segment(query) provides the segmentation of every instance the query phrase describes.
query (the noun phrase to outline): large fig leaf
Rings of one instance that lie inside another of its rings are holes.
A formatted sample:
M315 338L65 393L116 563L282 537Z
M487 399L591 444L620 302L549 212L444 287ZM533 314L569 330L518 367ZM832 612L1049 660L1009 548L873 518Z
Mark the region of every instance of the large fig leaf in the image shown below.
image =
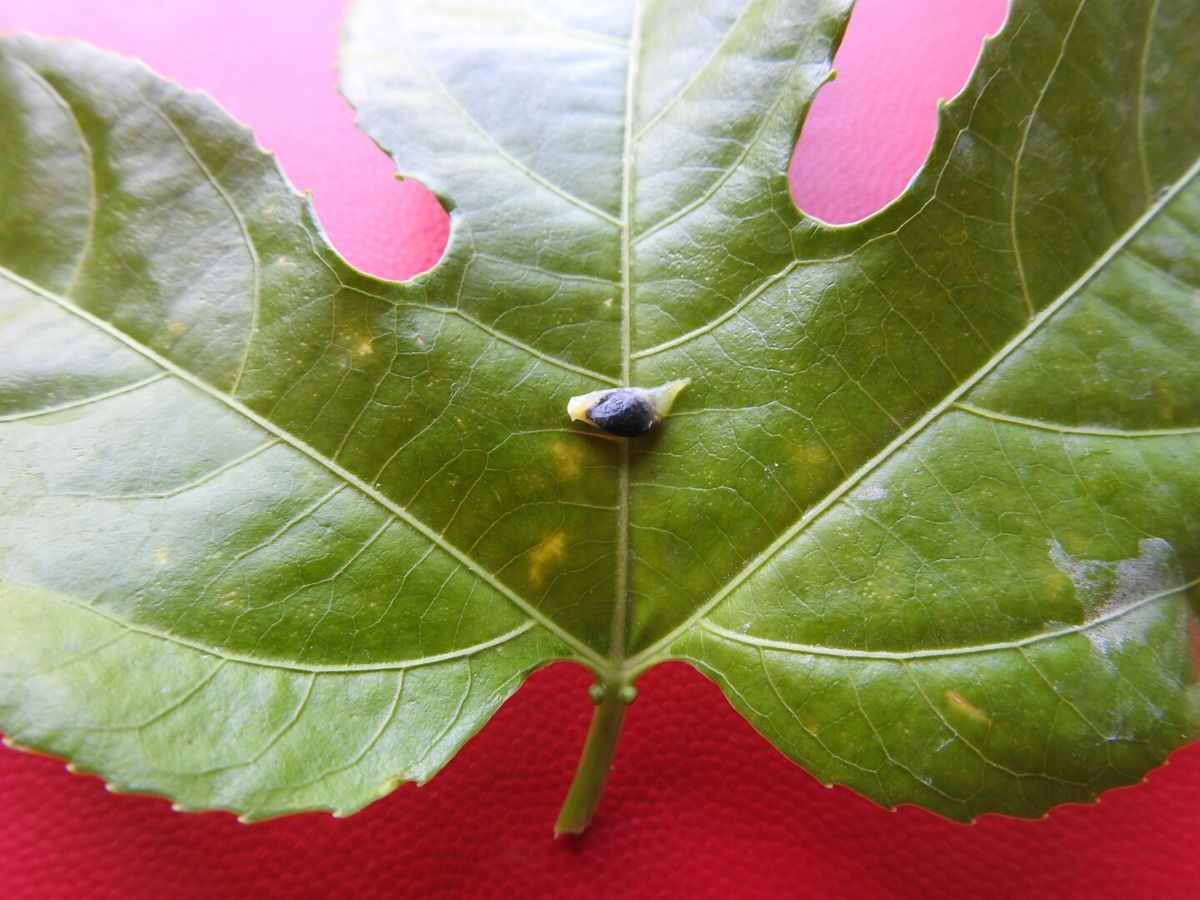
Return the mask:
M1194 51L1200 10L1192 0L1018 2L961 96L944 106L932 156L905 196L861 224L830 228L795 209L784 174L798 122L824 79L848 13L846 0L427 4L359 0L350 18L342 77L365 129L452 210L451 244L435 270L403 285L376 281L340 261L268 155L212 103L96 50L16 38L0 48L0 723L14 742L59 754L125 788L166 794L186 808L226 807L251 818L304 809L355 810L405 779L427 779L538 665L573 658L597 673L607 711L645 669L667 658L688 659L716 680L753 725L822 780L846 784L887 805L909 801L961 820L992 810L1026 817L1137 779L1200 729L1200 690L1189 636L1200 600L1200 188L1200 61ZM693 381L661 431L629 442L566 426L567 397L607 386Z

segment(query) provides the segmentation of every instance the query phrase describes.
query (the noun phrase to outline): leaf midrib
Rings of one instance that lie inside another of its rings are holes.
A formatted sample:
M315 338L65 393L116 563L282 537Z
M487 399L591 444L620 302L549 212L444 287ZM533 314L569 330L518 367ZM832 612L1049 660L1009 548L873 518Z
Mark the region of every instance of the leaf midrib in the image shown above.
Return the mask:
M632 12L626 78L620 208L619 233L620 249L621 339L621 380L624 385L632 384L632 282L631 278L633 150L636 137L634 129L635 97L640 59L643 15L642 0L635 0ZM624 669L627 642L628 614L631 456L629 441L622 439L619 445L618 471L617 562L608 654L613 666L618 669Z
M63 310L110 336L151 362L245 418L293 449L309 458L407 524L512 603L528 616L568 645L588 663L602 671L609 669L609 663L584 643L544 614L497 578L482 565L431 528L403 507L310 445L277 426L239 401L209 384L178 364L141 343L116 327L65 298L0 265L0 277L55 304Z

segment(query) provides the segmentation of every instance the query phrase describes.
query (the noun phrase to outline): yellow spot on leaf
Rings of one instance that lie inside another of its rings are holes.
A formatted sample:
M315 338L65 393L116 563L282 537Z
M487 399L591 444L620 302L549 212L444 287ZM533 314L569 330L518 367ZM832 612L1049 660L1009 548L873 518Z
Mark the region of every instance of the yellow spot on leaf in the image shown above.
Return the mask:
M545 569L551 564L559 560L564 556L565 546L565 536L561 531L557 531L534 547L528 553L528 575L531 582L536 586L541 586L545 579Z
M1073 556L1079 557L1084 555L1089 549L1090 538L1087 534L1077 531L1070 531L1060 536L1060 542L1066 552Z
M991 723L991 717L981 709L972 703L956 690L949 689L945 691L944 696L951 709L958 712L975 721L986 723Z
M156 565L163 566L167 565L170 561L170 553L164 548L159 548L154 554L153 558Z
M355 353L360 356L368 356L373 354L373 342L369 339L364 339L355 346Z
M551 452L557 474L563 479L575 478L582 472L584 460L584 452L577 442L569 442L562 440L556 440L551 446Z
M820 443L813 442L804 444L797 448L795 455L796 461L800 466L806 468L823 467L828 465L830 461L830 453L827 447Z
M1068 577L1062 572L1056 568L1044 576L1042 580L1042 595L1056 600L1072 596L1074 592L1074 586Z

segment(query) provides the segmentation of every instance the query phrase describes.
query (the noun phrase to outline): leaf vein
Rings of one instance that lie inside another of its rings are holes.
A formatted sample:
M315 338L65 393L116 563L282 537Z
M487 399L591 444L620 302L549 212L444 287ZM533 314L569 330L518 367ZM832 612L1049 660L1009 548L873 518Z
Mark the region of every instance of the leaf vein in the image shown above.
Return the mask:
M64 403L32 410L27 410L0 416L0 423L16 422L84 407L133 392L168 377L167 372L160 372L114 389Z
M1032 319L1035 314L1033 303L1030 295L1017 232L1017 204L1022 158L1028 143L1029 135L1042 103L1066 54L1067 48L1077 22L1083 10L1084 2L1080 0L1070 24L1060 46L1059 52L1029 114L1026 118L1017 151L1013 159L1009 215L1009 230L1013 255L1028 319Z
M83 130L74 109L63 94L29 64L19 59L14 59L15 64L26 70L38 84L48 92L55 103L59 105L68 116L77 135L85 156L89 179L90 198L87 230L73 266L72 271L63 289L64 294L70 295L74 289L90 254L95 239L96 223L98 211L98 199L95 181L95 165L92 147Z
M220 659L255 667L310 674L331 674L335 675L384 672L425 667L474 655L509 642L534 628L537 623L530 619L504 633L472 645L438 654L376 663L350 664L304 664L243 654L208 645L157 629L125 620L108 611L66 595L54 594L56 600L102 619L128 632L159 640ZM107 644L91 648L79 659L103 648Z
M492 135L461 103L441 78L433 70L415 46L410 44L409 49L412 57L426 74L435 88L441 93L463 121L479 134L495 151L497 155L519 172L551 193L573 206L619 228L621 224L619 220L606 211L571 193L540 174L510 154Z
M251 310L251 320L246 339L246 345L229 392L236 398L243 377L258 329L261 301L261 276L259 256L242 212L216 176L203 161L191 143L172 119L156 105L148 104L149 108L160 118L176 136L180 144L221 198L233 217L238 228L251 265L252 279Z
M957 657L1019 649L1040 643L1082 633L1119 619L1155 602L1172 597L1200 585L1200 577L1176 586L1135 600L1079 624L1042 632L1022 638L1009 641L955 647L905 651L863 650L849 648L802 644L757 637L730 630L706 620L699 621L699 626L720 637L744 645L813 656L901 663L923 659Z
M1124 429L1102 426L1075 426L1018 416L995 411L966 402L953 403L953 408L970 414L997 422L1056 433L1086 436L1134 439L1173 436L1200 435L1200 426L1189 427L1147 429Z

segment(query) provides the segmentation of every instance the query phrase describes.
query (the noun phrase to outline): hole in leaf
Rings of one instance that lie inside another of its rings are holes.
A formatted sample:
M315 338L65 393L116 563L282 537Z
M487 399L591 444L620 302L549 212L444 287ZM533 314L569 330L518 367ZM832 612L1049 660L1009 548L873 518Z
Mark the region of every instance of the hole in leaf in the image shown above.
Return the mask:
M927 0L917 5L886 0L859 0L834 63L839 75L818 93L805 122L788 172L795 203L806 214L832 224L852 223L877 211L901 194L928 154L935 134L937 99L953 97L965 83L978 58L983 38L1002 27L1007 7L1005 0Z
M356 268L383 279L406 280L432 268L442 259L449 237L449 216L429 190L415 180L397 181L392 174L392 160L372 145L372 149L383 162L385 171L363 177L356 189L350 177L335 191L316 193L314 201L319 217L337 251Z

